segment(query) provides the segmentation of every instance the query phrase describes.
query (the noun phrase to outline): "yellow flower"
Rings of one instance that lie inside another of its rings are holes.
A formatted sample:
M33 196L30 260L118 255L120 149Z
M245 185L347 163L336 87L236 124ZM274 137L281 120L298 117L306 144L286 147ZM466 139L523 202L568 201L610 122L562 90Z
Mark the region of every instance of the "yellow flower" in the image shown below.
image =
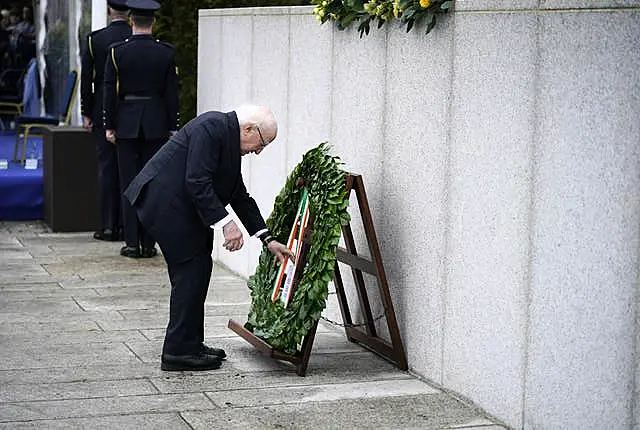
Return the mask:
M419 3L422 8L429 8L427 7L431 6L431 0L419 0Z
M393 5L393 13L396 19L400 17L402 12L400 8L399 1L400 0L394 0Z

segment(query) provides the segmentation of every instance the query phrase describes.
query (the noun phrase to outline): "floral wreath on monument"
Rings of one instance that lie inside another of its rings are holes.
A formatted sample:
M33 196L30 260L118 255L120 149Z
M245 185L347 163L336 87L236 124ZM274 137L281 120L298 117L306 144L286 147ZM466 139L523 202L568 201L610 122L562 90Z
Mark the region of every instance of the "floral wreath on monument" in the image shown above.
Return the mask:
M271 234L282 243L291 243L298 220L305 209L315 217L311 234L311 244L301 276L295 292L285 300L284 293L279 297L273 293L279 290L273 286L279 285L284 268L275 264L272 253L263 247L255 273L249 277L248 285L251 291L252 303L245 327L274 348L286 353L294 354L311 328L320 318L328 296L328 285L333 277L337 246L341 237L341 228L351 220L347 209L349 202L346 192L346 172L340 168L342 164L339 158L329 155L329 145L325 142L307 152L288 177L284 187L276 198L272 212L266 222ZM297 243L301 244L303 235L301 231Z
M395 19L405 24L408 33L417 24L425 23L427 35L436 25L436 15L448 12L452 7L455 0L326 0L312 0L312 3L317 5L312 12L321 23L331 20L335 22L340 30L344 30L354 22L358 22L358 29L361 38L365 34L369 34L371 24L377 22L378 28Z

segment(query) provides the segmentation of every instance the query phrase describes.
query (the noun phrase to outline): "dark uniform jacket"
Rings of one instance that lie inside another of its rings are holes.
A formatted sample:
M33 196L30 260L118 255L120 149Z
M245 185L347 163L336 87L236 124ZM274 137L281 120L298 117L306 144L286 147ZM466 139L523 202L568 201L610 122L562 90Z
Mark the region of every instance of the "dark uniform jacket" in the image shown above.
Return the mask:
M114 43L122 41L131 36L132 32L131 28L127 22L122 20L114 21L106 27L87 34L86 46L81 58L81 111L83 115L91 119L97 127L102 127L103 123L103 88L105 63L109 46Z
M179 129L178 102L178 82L176 66L176 55L174 46L155 40L152 35L141 34L132 36L123 42L117 43L110 47L105 69L104 120L104 129L115 129L117 139L137 139L142 132L146 140L168 138L170 131Z
M266 226L254 199L248 194L241 175L240 128L235 112L207 112L189 122L158 151L131 183L124 194L136 209L140 220L162 247L162 251L168 259L178 262L188 259L201 249L207 237L206 230L229 214L224 207L229 203L251 236Z

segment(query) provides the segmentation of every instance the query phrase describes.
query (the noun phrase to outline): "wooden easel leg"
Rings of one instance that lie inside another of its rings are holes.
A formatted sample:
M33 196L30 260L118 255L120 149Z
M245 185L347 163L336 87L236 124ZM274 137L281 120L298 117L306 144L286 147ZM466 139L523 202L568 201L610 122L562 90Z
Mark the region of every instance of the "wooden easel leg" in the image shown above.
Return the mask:
M362 314L364 318L365 326L368 335L374 337L378 336L374 321L368 296L362 271L352 266L352 271ZM347 251L353 255L357 255L355 240L350 225L348 224L342 228L344 238Z
M296 367L296 374L300 376L305 376L315 336L318 324L317 321L311 328L305 338L302 345L301 352L301 359L300 363Z
M352 320L346 295L344 290L344 286L341 275L339 266L336 260L334 268L334 284L343 321L345 325L345 332L349 341L353 342L355 340L349 336L349 332L347 329L348 326L352 325Z
M377 270L376 276L382 301L387 314L387 324L393 347L399 367L405 371L408 367L405 351L401 339L385 272L380 251L366 194L362 177L358 175L354 179L354 187L357 197L368 243L371 255Z

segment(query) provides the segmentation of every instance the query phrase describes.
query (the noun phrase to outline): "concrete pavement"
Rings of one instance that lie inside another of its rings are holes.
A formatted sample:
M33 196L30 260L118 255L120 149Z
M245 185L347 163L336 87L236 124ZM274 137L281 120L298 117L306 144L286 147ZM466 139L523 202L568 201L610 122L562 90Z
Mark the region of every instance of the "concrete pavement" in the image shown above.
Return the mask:
M479 410L397 368L347 340L342 332L321 322L306 377L298 377L289 363L278 362L266 357L226 327L229 317L244 322L251 302L245 281L216 266L206 306L206 344L224 348L229 357L220 370L201 372L162 372L159 367L161 346L168 315L169 284L163 259L132 260L117 255L121 244L94 241L90 233L54 234L41 222L0 222L0 429L302 429L444 429L495 430L504 428Z

